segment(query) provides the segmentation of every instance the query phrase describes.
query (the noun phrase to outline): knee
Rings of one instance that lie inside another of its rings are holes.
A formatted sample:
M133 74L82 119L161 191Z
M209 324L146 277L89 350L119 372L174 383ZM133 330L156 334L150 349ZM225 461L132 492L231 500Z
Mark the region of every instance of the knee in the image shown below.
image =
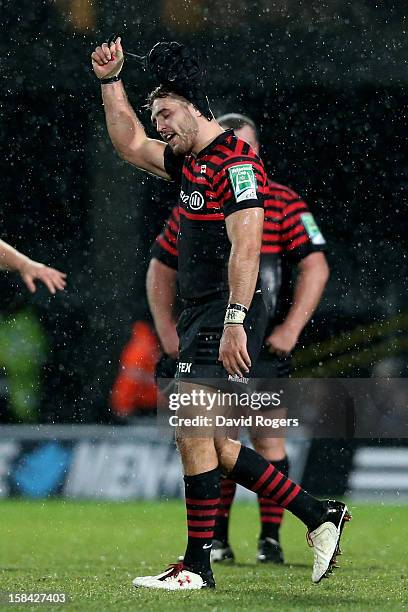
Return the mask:
M175 440L177 448L181 455L190 454L198 454L205 451L210 448L213 448L213 441L208 438L196 438L186 437L181 433L177 431Z
M286 454L285 444L285 440L282 436L282 438L253 438L252 441L255 451L269 461L278 461L284 458Z
M235 464L237 459L238 454L241 447L240 443L234 440L227 438L215 438L214 441L215 448L218 458L219 464L225 474L229 473Z

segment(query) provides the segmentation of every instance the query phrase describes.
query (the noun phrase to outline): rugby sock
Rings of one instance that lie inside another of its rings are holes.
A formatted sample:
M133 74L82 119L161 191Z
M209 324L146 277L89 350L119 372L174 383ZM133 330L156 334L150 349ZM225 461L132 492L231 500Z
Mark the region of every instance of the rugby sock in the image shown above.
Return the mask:
M210 568L210 554L217 512L220 499L220 470L217 468L202 474L191 476L184 476L188 532L188 539L187 548L184 557L184 566L196 573L207 572Z
M324 509L323 503L310 495L298 485L286 477L265 459L254 451L242 445L235 465L229 476L236 482L264 497L271 499L281 506L286 508L306 524L310 532L320 525Z
M214 539L226 544L228 541L228 534L230 510L236 491L236 483L228 478L221 478L220 485L220 502L216 518L216 523L214 533Z
M261 526L260 539L271 538L279 542L279 534L284 512L284 508L271 499L258 494L258 499L260 514ZM270 462L277 470L281 472L287 477L289 472L289 462L287 456L284 459L276 461Z

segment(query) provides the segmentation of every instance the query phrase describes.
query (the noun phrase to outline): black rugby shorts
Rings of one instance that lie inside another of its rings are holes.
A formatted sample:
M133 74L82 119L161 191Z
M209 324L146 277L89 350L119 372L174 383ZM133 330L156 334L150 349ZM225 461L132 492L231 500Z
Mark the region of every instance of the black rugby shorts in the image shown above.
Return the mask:
M227 298L217 298L184 308L177 325L177 329L180 341L179 361L177 372L177 379L189 382L198 378L203 384L205 380L218 379L229 380L229 374L218 360L220 341L223 331L225 313L228 303ZM252 303L244 322L244 327L247 334L247 349L253 365L249 373L243 373L245 379L233 381L245 383L247 378L253 377L252 371L262 347L267 325L267 310L261 292L255 292Z

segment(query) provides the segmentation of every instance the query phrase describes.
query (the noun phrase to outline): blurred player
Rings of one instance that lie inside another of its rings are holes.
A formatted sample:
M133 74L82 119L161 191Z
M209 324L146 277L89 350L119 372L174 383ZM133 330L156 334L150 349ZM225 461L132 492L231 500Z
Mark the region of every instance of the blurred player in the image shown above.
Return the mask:
M306 205L295 192L284 186L268 181L269 189L264 201L265 217L261 254L260 273L263 295L268 307L268 325L264 344L255 368L253 376L258 379L286 377L290 375L290 355L302 330L313 314L320 299L328 278L328 267L323 252L324 240L316 225L313 233L310 229L313 218ZM156 328L165 353L174 357L178 350L178 340L174 315L177 265L177 236L179 229L179 214L177 205L172 211L162 234L158 236L152 249L152 256L147 275L147 293ZM261 524L257 558L259 562L282 563L284 559L279 535L284 509L271 500L258 496ZM221 501L218 513L211 555L213 561L234 560L234 555L228 540L228 530L230 511L237 484L226 478L221 480ZM283 436L275 438L252 438L254 449L287 476L290 469L285 447L285 440ZM230 114L217 118L218 123L225 129L232 128L237 136L251 145L255 152L259 154L259 143L256 126L252 120L242 115ZM292 301L290 282L294 265L299 269ZM282 419L286 414L278 414Z
M101 83L107 126L113 145L124 159L139 168L177 183L181 187L179 203L180 216L178 277L181 297L187 303L178 322L180 345L178 371L181 393L191 393L207 389L197 379L213 379L245 383L251 375L251 366L256 362L264 337L267 314L257 283L264 216L263 202L267 187L266 175L261 161L247 143L235 137L232 131L225 132L214 119L202 86L199 66L188 50L176 43L159 43L149 54L145 63L162 83L148 97L152 122L165 142L148 138L128 101L119 75L124 61L120 38L114 42L97 47L92 54L93 68ZM178 447L183 461L188 532L188 541L183 563L172 565L159 575L138 577L132 583L138 587L171 590L202 589L216 586L209 561L219 500L221 470L236 482L286 507L307 526L309 540L314 547L313 581L317 583L329 572L337 551L342 528L347 516L347 507L341 502L319 501L293 482L256 452L227 437L195 437L179 428L177 432Z
M55 294L57 290L63 290L66 285L66 274L38 262L32 260L15 249L5 242L0 239L0 269L18 272L31 293L36 291L35 281L39 280L46 285L51 294Z

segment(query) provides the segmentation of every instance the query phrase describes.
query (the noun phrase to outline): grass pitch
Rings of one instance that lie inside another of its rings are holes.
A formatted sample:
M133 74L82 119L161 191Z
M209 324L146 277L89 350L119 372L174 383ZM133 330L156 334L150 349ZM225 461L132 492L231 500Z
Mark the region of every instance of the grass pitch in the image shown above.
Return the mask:
M52 604L50 609L116 611L141 609L158 611L190 609L220 611L239 610L273 610L277 612L300 610L320 611L333 610L408 610L408 506L350 505L354 520L346 526L342 542L343 556L339 558L341 566L330 579L316 586L311 583L312 551L306 546L304 526L286 512L282 538L287 564L281 567L256 565L254 561L258 526L257 504L237 503L233 509L231 539L238 563L229 566L215 565L217 590L179 593L149 591L132 587L131 581L135 576L160 572L183 552L185 543L184 508L181 502L87 503L57 501L25 502L17 501L0 501L0 592L66 593L71 601L65 605ZM26 604L22 606L1 605L0 610L11 609L37 610L42 606Z

